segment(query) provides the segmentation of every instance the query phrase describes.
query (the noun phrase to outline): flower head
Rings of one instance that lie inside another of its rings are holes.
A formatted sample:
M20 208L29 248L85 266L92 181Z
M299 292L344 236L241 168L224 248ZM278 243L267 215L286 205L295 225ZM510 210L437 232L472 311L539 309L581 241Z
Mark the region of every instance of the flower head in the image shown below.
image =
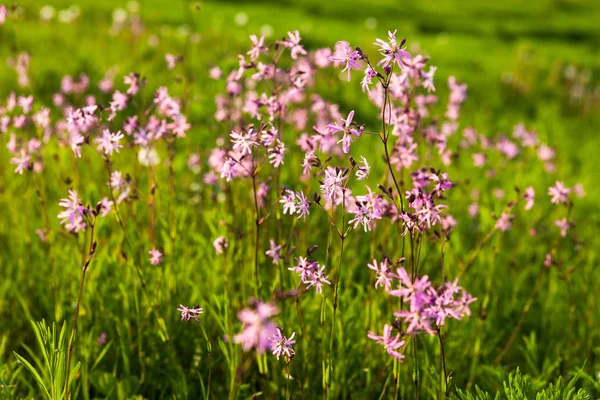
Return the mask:
M86 223L84 218L85 208L82 204L78 196L77 192L73 190L69 190L69 198L60 199L59 206L60 206L66 209L57 216L62 219L60 222L68 230L75 233L86 229Z
M398 352L397 350L405 345L405 341L401 340L399 332L396 336L392 336L392 327L386 324L385 323L382 336L380 336L375 333L371 331L368 332L368 337L384 347L388 354L396 359L401 360L404 358L404 355Z
M162 257L163 255L159 250L155 249L150 249L152 250L149 250L150 259L150 263L153 265L159 265L162 261Z
M181 312L181 320L190 321L188 320L193 319L198 320L199 316L203 313L203 309L198 306L194 307L189 307L189 308L183 305L180 305L176 310Z
M404 39L400 44L397 43L396 36L396 31L392 32L388 30L388 42L381 39L376 39L375 45L380 47L380 54L385 57L377 63L379 65L383 64L384 69L385 68L392 64L396 63L400 69L404 67L403 59L411 59L411 55L401 47L404 43Z
M557 204L561 203L563 204L567 202L568 198L567 196L571 193L571 189L564 186L563 182L559 181L556 181L555 186L548 188L548 194L552 197L551 200L552 203Z
M243 324L243 331L233 337L235 343L241 344L244 351L248 351L255 347L259 354L264 353L269 348L271 343L270 338L274 337L276 329L275 325L270 318L278 314L279 311L275 305L271 303L265 303L261 301L257 301L253 308L246 308L238 313L238 318Z
M357 62L361 57L358 51L351 49L348 42L343 41L339 41L336 46L336 48L341 50L342 54L339 55L337 51L335 55L329 57L329 60L345 64L345 68L341 72L347 71L348 81L350 81L351 77L351 69L359 70L361 65Z
M271 351L277 358L279 361L280 356L284 355L287 359L291 359L294 356L295 352L292 346L296 341L294 340L295 332L288 338L283 335L283 331L280 327L276 327L275 333L272 337L268 338L271 343Z

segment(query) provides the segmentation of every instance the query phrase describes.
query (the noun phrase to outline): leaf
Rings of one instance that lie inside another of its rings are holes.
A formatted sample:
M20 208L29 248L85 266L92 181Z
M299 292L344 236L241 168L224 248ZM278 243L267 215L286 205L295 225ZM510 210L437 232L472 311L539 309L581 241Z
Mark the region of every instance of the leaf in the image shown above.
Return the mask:
M37 370L24 358L16 353L17 352L13 352L14 355L20 363L24 365L34 377L43 391L44 391L48 399L52 399L52 398L41 377Z

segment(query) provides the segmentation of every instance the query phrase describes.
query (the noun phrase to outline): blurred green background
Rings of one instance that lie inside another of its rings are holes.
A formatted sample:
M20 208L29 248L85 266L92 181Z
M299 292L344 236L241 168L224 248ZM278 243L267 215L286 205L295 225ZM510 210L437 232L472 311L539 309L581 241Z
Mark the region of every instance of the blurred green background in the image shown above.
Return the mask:
M202 93L212 92L218 84L208 79L207 68L215 65L236 67L235 53L245 51L251 33L259 33L276 38L298 28L308 49L332 45L339 40L344 40L372 52L373 37L384 37L388 29L398 29L398 36L407 38L409 50L431 56L431 65L439 66L436 78L438 88L445 86L446 77L452 74L469 85L469 99L462 114L463 123L472 125L485 134L511 131L513 125L520 121L537 130L542 140L562 149L560 156L567 169L560 172L577 177L592 193L598 177L600 142L597 135L600 124L600 2L591 0L550 0L490 2L477 0L412 2L398 1L343 1L327 2L314 0L237 2L233 1L199 2L185 0L105 1L21 1L23 18L9 30L1 31L0 57L4 59L12 53L25 50L31 53L33 81L42 86L32 89L49 97L57 90L62 74L86 72L96 83L111 66L118 65L120 75L136 70L148 77L151 87L169 78L163 64L164 53L185 54L195 96L192 118L195 129L202 131L213 124L214 100ZM117 19L132 15L141 18L143 33L138 40L129 38L129 32L113 31ZM358 91L336 89L331 94L343 105L359 109L369 105ZM2 62L0 89L4 95L15 86L16 74ZM50 22L40 24L40 9L46 5L52 6L54 17ZM198 134L195 140L204 141L207 135ZM153 34L153 47L146 39ZM595 194L586 199L595 202Z

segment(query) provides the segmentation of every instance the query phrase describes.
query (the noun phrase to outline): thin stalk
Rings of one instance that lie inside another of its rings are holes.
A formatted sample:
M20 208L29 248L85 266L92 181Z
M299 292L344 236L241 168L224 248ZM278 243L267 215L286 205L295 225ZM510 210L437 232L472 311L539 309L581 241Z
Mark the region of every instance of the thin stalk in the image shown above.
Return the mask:
M258 204L257 190L256 183L256 175L254 172L252 175L253 192L254 204L255 228L254 258L255 291L255 295L257 299L259 298L260 288L259 268L258 264L259 244L260 228L260 224Z
M74 340L75 340L80 307L83 291L87 269L88 269L94 255L96 247L96 242L94 241L95 225L95 221L89 224L91 228L89 248L86 259L82 266L82 270L80 284L77 301L69 344L69 348L67 362L66 380L65 387L66 398L69 399L71 394L69 386L70 380L70 374L72 357Z
M449 395L448 388L448 384L445 354L443 340L443 332L441 327L438 327L437 334L439 340L440 348L440 359L443 369L443 378L440 383L441 389L441 393L442 391L447 398Z
M211 375L212 377L212 346L207 334L203 325L200 321L198 321L200 325L203 335L207 343L207 354L209 361L209 372L207 382L207 399L210 399Z

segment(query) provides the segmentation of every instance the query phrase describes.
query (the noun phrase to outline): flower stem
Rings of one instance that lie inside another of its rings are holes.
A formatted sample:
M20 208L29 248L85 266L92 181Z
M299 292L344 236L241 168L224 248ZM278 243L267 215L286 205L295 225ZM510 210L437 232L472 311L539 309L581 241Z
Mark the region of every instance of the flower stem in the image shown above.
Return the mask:
M69 386L70 380L70 375L73 347L76 335L76 331L80 307L83 291L87 269L88 269L94 255L96 247L96 243L94 239L95 227L95 220L90 224L91 226L90 241L87 256L82 266L82 270L80 284L77 301L69 344L67 363L65 390L67 400L70 398L70 390Z

